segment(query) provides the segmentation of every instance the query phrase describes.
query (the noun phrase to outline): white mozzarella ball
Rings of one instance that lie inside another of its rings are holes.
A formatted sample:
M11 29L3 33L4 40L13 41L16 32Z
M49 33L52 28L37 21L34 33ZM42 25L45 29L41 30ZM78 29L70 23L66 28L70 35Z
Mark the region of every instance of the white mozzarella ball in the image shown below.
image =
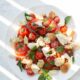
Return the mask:
M60 66L63 65L65 60L62 58L56 58L55 60L55 64L56 66Z
M37 72L41 69L35 64L32 64L31 67L31 68L34 73L39 73Z

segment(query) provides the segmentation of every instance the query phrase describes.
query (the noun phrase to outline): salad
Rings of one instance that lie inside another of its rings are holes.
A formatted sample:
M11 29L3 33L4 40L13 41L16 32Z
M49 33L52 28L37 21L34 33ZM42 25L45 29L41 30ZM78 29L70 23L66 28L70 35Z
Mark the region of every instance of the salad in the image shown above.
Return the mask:
M16 56L16 60L17 64L22 72L24 69L28 75L31 76L35 75L36 74L40 74L38 80L51 80L52 78L50 74L53 73L54 73L55 70L60 71L64 73L68 72L69 69L71 65L74 61L74 53L73 55L74 50L74 46L73 42L75 33L73 29L68 27L69 24L71 19L71 16L66 16L64 20L64 24L62 25L60 25L60 18L55 12L51 11L48 15L45 14L41 16L37 16L36 14L32 13L24 13L25 19L25 24L21 24L19 29L15 38L12 39L11 46L14 48Z

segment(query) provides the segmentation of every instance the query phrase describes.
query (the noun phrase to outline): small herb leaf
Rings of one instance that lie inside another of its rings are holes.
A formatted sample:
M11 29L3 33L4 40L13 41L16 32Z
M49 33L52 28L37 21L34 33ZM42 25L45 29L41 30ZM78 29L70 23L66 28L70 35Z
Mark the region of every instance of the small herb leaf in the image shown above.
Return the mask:
M31 20L31 16L27 13L24 14L27 21Z
M23 70L22 64L20 59L17 64L21 71Z
M65 24L68 24L71 19L71 16L67 16L65 19Z
M29 56L33 61L35 58L35 52L34 51L30 51Z
M45 78L44 74L41 74L38 79L39 80L46 80L46 76Z
M43 69L42 71L44 72L39 76L38 80L52 80L52 77L47 73L50 71L46 70Z
M50 64L53 65L54 65L54 61L51 61Z
M64 47L63 46L59 46L55 49L57 50L55 51L59 53L64 51Z
M30 50L34 51L37 50L37 47L35 46Z
M52 51L48 51L50 52L47 52L47 54L52 54Z

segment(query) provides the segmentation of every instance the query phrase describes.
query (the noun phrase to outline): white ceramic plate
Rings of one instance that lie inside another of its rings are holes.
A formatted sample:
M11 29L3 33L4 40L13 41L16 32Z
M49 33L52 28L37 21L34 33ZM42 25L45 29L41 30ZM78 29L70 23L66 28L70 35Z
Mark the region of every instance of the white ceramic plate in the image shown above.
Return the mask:
M79 63L80 65L79 61L80 63L79 56L80 55L78 55L80 51L76 51L74 52L75 58L75 62L71 67L69 71L65 74L61 73L60 71L55 74L51 77L53 77L53 80L67 80L71 78L79 69L80 68ZM9 67L13 73L21 79L24 80L37 80L38 76L39 75L36 75L32 77L28 76L25 71L21 72L16 64L16 62L14 58L6 57L6 59L8 63L6 63L10 66ZM37 6L30 9L30 10L39 15L43 14L47 14L51 11L53 10L53 11L57 13L58 16L60 16L62 23L64 20L64 19L67 15L66 14L55 7L53 6L43 5L45 6ZM15 29L19 27L17 26L13 26L13 24L17 25L21 24L19 23L25 19L24 16L24 12L22 13L16 17L16 18L13 22L13 23L9 29L8 28L7 36L6 41L7 39L7 43L10 47L10 41L9 43L10 38L14 37L16 34L16 33ZM71 20L71 24L68 26L74 28L75 27L76 28L74 24L73 20Z

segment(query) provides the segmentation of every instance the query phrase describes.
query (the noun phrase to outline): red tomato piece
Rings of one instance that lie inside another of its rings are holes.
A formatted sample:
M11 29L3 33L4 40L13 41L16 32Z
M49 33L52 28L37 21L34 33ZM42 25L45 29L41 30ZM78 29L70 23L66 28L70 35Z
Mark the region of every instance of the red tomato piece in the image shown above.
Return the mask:
M23 36L21 37L28 36L30 32L29 32L28 28L24 27L26 26L25 25L21 26L21 28L19 30L18 35Z
M60 21L60 18L57 16L54 17L54 21L57 25Z
M64 33L67 31L67 26L65 25L63 26L61 26L60 29L61 32Z
M34 41L36 39L36 35L34 33L30 33L28 37L29 37L29 40Z
M15 46L16 51L16 55L19 56L26 56L28 53L29 48L25 45L22 43L17 43Z
M50 17L49 19L45 19L47 20L42 23L42 24L47 27L49 26L52 20Z
M51 32L55 33L54 32L58 29L57 28L53 28Z
M58 26L57 25L53 20L48 27L48 29L47 27L48 32L55 32Z
M28 68L26 71L29 76L33 76L34 74L34 73L31 68Z
M57 41L53 41L51 44L51 45L52 48L56 48L59 44L59 42Z
M33 30L37 30L37 26L38 27L36 24L35 26L31 26L32 31Z
M36 24L34 25L33 23L29 22L27 22L27 25L33 30L37 30L38 25Z
M46 33L46 28L42 28L37 32L41 35L45 35Z
M49 63L55 59L54 56L50 56L47 58L47 62L49 62Z
M37 58L38 60L43 58L43 56L44 56L42 52L38 52L37 50L36 54L35 58L36 56L36 60Z
M30 15L32 18L30 22L36 22L37 20L36 16L34 14L30 14Z

